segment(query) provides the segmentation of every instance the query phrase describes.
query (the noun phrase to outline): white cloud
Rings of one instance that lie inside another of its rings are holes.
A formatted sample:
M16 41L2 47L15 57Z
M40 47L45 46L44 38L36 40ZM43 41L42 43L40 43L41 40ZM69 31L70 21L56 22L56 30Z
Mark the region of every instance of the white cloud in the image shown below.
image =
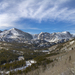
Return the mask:
M11 27L15 27L15 25L13 25L15 20L17 19L17 17L13 15L4 14L0 14L0 28L3 28L1 29L5 28L4 29L7 28Z
M43 20L47 20L54 21L52 20L63 21L67 21L74 22L75 20L75 9L69 9L69 7L64 7L60 8L62 4L63 6L65 2L66 3L72 0L40 0L42 1L38 0L10 0L6 1L8 0L3 0L0 4L0 28L3 27L15 27L12 25L14 25L16 21L20 20L20 18L26 18L24 19L28 18L31 19L38 20L38 22L41 22Z

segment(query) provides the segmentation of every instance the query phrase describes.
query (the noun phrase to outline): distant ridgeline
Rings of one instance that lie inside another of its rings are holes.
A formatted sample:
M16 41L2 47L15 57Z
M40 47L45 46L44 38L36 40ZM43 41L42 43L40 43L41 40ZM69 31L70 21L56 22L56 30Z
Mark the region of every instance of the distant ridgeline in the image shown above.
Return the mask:
M39 43L41 39L42 40L48 42L53 42L57 43L60 42L64 42L70 39L75 37L73 34L69 34L71 33L64 31L66 32L62 32L52 33L51 34L47 32L42 32L39 34L35 34L33 35L26 32L24 32L18 29L14 28L13 28L9 30L0 31L0 41L10 42L14 42L25 43Z

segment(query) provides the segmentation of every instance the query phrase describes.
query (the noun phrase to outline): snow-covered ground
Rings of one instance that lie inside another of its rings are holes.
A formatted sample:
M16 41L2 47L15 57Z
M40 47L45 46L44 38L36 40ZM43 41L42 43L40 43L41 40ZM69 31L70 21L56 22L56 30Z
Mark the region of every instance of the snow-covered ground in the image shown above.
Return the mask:
M71 41L70 44L71 46L75 41Z
M13 69L12 70L4 72L5 71L0 71L1 74L6 73L4 74L9 74L11 72L9 71L13 72L11 71L16 71L25 69L35 63L37 62L34 60L29 60L27 61L26 62L26 66L21 67Z
M37 62L33 60L30 60L26 61L26 66L25 66L18 68L12 70L10 71L15 71L22 70L28 67L29 66L30 66L34 63L35 63Z

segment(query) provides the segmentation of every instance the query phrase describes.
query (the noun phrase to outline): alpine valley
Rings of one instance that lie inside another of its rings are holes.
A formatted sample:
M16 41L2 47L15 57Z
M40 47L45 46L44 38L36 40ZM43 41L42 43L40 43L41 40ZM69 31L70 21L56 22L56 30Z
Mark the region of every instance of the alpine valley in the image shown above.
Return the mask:
M66 32L58 32L54 33L42 32L39 34L30 34L26 32L24 32L18 29L14 28L13 28L9 30L0 31L0 75L75 75L75 36L69 32L65 31Z

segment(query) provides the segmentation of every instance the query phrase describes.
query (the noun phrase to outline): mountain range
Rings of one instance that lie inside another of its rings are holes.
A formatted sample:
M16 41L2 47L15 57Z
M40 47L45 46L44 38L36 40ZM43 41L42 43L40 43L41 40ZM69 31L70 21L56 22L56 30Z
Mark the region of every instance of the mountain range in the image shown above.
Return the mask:
M26 32L24 32L16 28L12 28L12 29L1 31L0 32L0 41L13 42L13 41L18 42L22 42L23 43L27 41L29 41L27 42L34 40L32 41L40 40L44 40L48 42L55 42L63 40L63 39L66 40L73 38L74 38L74 35L69 32L65 31L66 32L58 32L54 33L42 32L39 34L35 34L33 35Z

